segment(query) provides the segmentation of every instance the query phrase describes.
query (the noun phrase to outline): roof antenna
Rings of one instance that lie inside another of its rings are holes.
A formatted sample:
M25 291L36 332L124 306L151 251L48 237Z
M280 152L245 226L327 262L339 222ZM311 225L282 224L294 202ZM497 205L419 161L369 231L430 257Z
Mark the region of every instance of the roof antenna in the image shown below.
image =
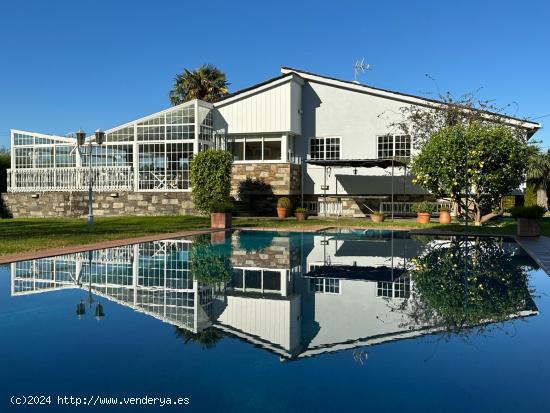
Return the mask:
M365 64L364 60L366 59L362 58L361 61L357 60L354 67L354 83L361 83L357 80L358 76L366 71L371 69L371 65L369 64Z

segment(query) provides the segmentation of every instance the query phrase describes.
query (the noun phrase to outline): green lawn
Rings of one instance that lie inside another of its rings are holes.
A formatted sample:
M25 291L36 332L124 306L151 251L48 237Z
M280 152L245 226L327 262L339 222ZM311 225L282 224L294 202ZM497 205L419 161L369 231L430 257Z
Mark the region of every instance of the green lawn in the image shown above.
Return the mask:
M149 235L154 234L204 228L209 228L209 219L205 217L187 216L164 216L160 217L148 216L146 217L125 217L97 218L93 227L88 229L85 219L0 219L0 255L58 247ZM269 227L285 229L295 229L313 226L328 226L339 227L354 226L378 228L389 227L397 227L405 229L418 228L440 229L450 231L463 231L464 227L458 224L446 225L441 225L434 223L427 225L418 224L415 219L396 219L393 223L389 221L376 225L367 219L352 219L348 218L336 219L313 218L306 221L297 221L293 218L285 220L257 218L234 218L234 227ZM482 227L469 227L471 232L510 235L515 234L516 226L514 220L501 220ZM550 236L550 220L545 220L542 225L542 233Z

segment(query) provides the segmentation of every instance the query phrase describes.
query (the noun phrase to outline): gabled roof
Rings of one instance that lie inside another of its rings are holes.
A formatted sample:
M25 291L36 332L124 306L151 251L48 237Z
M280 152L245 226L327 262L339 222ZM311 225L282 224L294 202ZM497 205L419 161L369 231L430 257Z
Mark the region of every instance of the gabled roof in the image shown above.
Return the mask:
M284 75L294 73L306 80L334 86L387 98L401 101L407 103L431 107L435 105L443 105L446 103L441 101L410 94L383 89L370 86L351 81L342 80L288 67L282 67L281 71ZM482 113L486 113L488 117L496 117L502 119L513 126L519 126L535 132L542 127L539 123L519 118L488 111L478 110Z
M290 72L277 77L271 78L265 81L240 90L224 96L214 103L214 106L222 106L231 102L238 99L246 97L248 95L254 94L266 89L282 84L294 79L302 84L303 82L300 76L299 76L294 73Z

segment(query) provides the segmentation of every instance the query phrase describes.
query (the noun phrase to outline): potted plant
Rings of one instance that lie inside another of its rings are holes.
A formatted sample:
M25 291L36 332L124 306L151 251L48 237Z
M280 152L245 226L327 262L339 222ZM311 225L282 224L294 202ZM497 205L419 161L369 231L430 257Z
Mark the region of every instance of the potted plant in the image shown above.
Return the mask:
M427 224L430 222L431 214L435 209L434 204L424 201L412 205L412 211L417 213L417 222L423 224Z
M233 205L228 201L222 201L224 202L213 203L211 209L211 227L213 228L226 229L231 228L232 222L232 213Z
M283 219L288 217L290 216L291 208L292 207L290 199L286 197L282 197L278 199L277 206L277 214L279 219Z
M536 205L534 206L520 206L512 208L510 211L513 217L517 219L517 236L522 237L535 237L540 235L540 226L539 221L545 213L546 209L540 206Z
M439 223L442 224L449 224L451 223L451 219L450 212L449 208L443 207L439 209Z
M300 207L295 209L295 217L298 219L296 220L304 221L302 220L307 220L308 216L308 209L306 208Z
M369 215L373 223L380 223L384 221L385 220L385 216L383 212L379 211L375 211L370 214Z

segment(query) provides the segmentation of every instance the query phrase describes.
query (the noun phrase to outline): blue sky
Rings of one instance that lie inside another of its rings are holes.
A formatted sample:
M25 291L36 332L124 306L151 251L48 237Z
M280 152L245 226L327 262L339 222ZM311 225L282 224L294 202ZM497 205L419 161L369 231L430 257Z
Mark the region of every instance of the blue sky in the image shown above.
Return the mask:
M81 127L89 132L99 128L105 129L168 107L168 93L177 72L211 62L226 72L233 91L278 75L281 66L289 66L352 81L354 61L364 56L373 68L359 79L369 85L416 94L436 93L436 86L425 75L435 78L440 89L458 95L479 89L478 97L494 99L496 105L512 104L509 114L537 118L550 114L550 6L547 1L468 1L454 2L432 1L362 1L314 2L208 1L31 1L5 1L0 3L0 146L8 146L10 128L64 135ZM543 129L535 137L550 147L550 131ZM550 122L548 116L536 120L544 126Z

